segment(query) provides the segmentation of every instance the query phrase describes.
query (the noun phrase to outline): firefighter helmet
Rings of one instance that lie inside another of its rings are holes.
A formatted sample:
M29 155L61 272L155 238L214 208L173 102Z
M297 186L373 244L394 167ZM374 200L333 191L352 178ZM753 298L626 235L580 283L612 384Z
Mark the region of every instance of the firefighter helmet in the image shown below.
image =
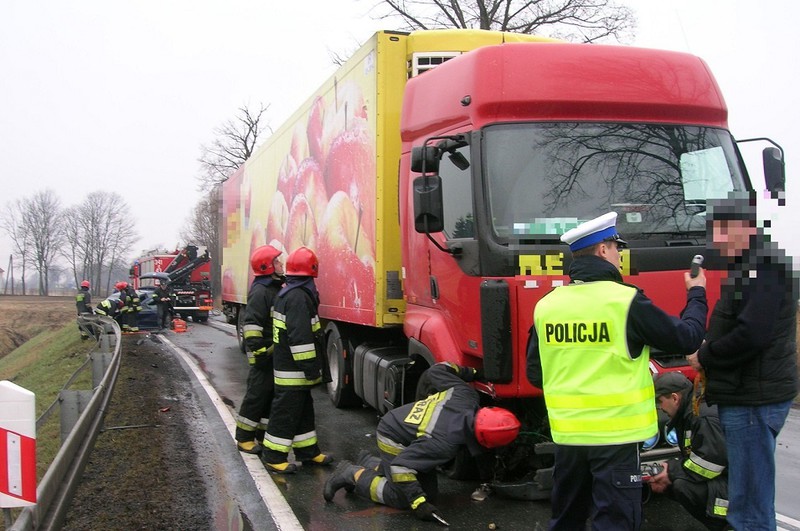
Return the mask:
M487 448L493 448L508 445L517 438L520 428L520 423L516 416L509 410L499 407L483 407L478 410L475 419L475 433L477 441L483 446Z
M84 288L89 288L90 286L90 282L87 280L83 280L80 284L81 287Z
M128 284L126 281L120 281L115 284L115 289L116 287L117 291L121 291L126 288L127 288Z
M313 251L306 247L300 247L289 255L286 264L286 275L318 277L319 263L317 257Z
M275 272L274 261L277 258L281 255L281 251L270 245L264 245L255 249L252 254L250 260L251 267L255 275L269 275Z

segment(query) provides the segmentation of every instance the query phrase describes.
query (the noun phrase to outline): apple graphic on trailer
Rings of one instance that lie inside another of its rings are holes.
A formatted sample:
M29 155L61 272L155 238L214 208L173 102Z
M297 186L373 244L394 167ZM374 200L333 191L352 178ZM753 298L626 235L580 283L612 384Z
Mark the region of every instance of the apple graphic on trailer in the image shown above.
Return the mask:
M294 186L294 195L302 193L310 205L314 213L316 221L323 219L328 202L328 196L320 166L314 158L307 158L302 161L297 170Z
M291 253L300 246L305 246L315 250L317 242L317 226L313 211L303 193L295 195L289 213L284 241L285 248Z
M360 221L359 213L349 196L344 191L336 191L331 198L322 223L318 251L320 262L320 297L323 304L341 307L368 308L374 307L375 293L375 259L371 241Z
M343 191L348 194L356 208L361 208L361 222L370 237L375 234L375 175L376 171L374 149L366 127L357 127L342 132L333 142L324 168L324 181L330 197L337 191Z
M283 241L285 235L289 217L289 208L283 193L276 191L273 197L267 219L266 238L267 241L276 240Z

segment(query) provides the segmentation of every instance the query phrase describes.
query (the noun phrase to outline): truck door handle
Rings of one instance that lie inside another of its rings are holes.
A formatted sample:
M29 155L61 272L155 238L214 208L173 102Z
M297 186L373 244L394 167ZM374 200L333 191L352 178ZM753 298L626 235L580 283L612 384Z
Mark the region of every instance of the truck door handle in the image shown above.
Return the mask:
M430 284L430 290L432 299L437 300L439 297L439 291L438 282L435 276L431 275L429 278Z

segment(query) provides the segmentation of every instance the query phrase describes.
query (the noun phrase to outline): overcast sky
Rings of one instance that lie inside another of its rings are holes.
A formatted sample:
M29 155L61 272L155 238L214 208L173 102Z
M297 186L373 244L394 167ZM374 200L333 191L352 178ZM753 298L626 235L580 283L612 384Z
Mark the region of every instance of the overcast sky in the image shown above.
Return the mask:
M395 29L394 25L368 16L374 0L309 0L301 2L254 0L101 0L1 0L0 11L0 205L49 188L55 191L65 207L78 204L86 193L101 190L120 192L130 207L130 217L141 237L132 251L177 245L180 230L200 196L197 179L200 145L213 139L213 129L234 115L239 105L270 105L266 118L274 130L334 71L330 51L346 55L378 29ZM789 208L778 211L765 201L763 211L776 218L774 234L793 254L800 255L800 243L791 242L790 231L800 223L800 184L794 174L800 155L799 113L795 101L800 79L800 39L796 28L800 15L800 1L666 0L630 1L638 16L637 45L686 51L704 57L715 75L728 103L731 130L736 138L769 136L781 144L787 154ZM0 234L0 268L6 269L11 248L5 236Z

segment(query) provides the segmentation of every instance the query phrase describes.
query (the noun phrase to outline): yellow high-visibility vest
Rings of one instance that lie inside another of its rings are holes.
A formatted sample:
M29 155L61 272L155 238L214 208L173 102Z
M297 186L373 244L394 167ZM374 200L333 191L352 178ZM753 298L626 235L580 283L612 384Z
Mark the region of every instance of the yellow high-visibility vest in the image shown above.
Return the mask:
M598 281L557 287L538 303L534 311L534 322L537 334L543 375L543 388L553 439L557 444L574 445L609 445L643 441L657 433L657 418L652 377L649 368L649 348L645 347L639 358L631 359L627 348L626 333L627 315L636 292L635 288L610 281Z

